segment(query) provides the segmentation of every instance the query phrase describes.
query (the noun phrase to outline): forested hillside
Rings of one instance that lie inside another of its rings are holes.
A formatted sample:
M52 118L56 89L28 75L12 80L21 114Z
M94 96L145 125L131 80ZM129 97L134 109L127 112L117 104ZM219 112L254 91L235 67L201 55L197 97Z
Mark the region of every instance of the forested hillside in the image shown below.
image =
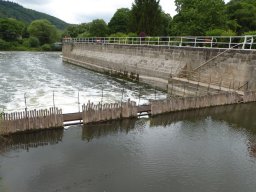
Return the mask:
M0 18L13 18L28 24L35 20L41 19L45 19L49 21L59 29L65 29L68 25L67 23L55 17L48 15L44 13L39 12L29 9L27 9L19 5L19 4L7 1L0 0Z

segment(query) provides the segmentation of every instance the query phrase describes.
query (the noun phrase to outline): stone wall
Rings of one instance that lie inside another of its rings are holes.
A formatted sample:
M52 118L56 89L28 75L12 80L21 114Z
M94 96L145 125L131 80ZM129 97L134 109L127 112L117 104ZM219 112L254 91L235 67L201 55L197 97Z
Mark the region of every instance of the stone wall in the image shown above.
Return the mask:
M220 78L224 81L223 86L228 87L232 83L238 86L243 84L244 82L249 81L249 88L252 89L256 88L256 60L256 50L241 50L235 49L227 51L224 54L220 54L226 49L219 49L184 47L145 46L127 45L113 45L97 44L75 43L64 43L63 48L63 60L95 71L113 73L118 72L138 76L140 81L163 89L167 89L168 80L171 76L181 74L184 70L192 71L201 65L219 54L221 55L204 66L199 69L201 82L208 82L211 75L211 82L219 82ZM197 82L198 77L194 77Z

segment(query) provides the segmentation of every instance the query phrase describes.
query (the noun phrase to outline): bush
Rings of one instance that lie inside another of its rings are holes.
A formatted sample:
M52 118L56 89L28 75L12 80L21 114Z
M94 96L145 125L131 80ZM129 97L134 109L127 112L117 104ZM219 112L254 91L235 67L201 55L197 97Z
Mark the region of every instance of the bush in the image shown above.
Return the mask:
M119 33L112 34L108 37L128 37L128 35L127 34L118 32Z
M242 35L256 35L256 31L247 31L249 32L246 32Z
M45 51L51 51L51 45L49 44L45 44L41 46L42 50Z
M2 39L0 39L0 50L2 51L6 50L10 50L12 46L11 47L11 43L7 42Z
M34 37L30 37L28 41L29 41L29 46L31 47L35 47L33 48L39 47L40 43L38 38Z
M206 36L221 36L223 32L224 34L225 30L221 29L214 29L206 32Z

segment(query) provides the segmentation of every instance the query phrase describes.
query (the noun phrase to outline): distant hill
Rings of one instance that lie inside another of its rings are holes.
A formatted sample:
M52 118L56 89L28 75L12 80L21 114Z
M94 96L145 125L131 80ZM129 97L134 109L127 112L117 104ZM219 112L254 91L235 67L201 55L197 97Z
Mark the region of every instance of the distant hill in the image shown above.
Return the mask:
M33 20L42 19L46 19L48 20L59 29L63 29L67 27L69 24L57 18L44 13L39 12L34 10L25 8L18 4L13 2L6 1L0 0L0 18L14 18L18 20L20 20L28 24L32 22Z

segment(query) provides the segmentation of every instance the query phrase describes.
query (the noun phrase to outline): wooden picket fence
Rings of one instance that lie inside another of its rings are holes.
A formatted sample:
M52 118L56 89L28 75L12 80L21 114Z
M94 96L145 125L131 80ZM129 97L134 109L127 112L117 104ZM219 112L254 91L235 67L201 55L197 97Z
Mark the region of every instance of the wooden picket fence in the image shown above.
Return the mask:
M47 129L52 128L63 127L63 119L62 110L55 107L52 108L43 110L33 110L29 111L17 112L7 114L7 113L2 114L2 118L0 120L0 135L5 135L13 133L27 131L32 130Z
M104 121L126 118L137 117L137 107L135 102L128 100L127 102L119 103L104 104L98 103L100 104L95 104L89 101L86 106L85 103L82 107L83 113L82 111L83 122L84 124L97 122Z

